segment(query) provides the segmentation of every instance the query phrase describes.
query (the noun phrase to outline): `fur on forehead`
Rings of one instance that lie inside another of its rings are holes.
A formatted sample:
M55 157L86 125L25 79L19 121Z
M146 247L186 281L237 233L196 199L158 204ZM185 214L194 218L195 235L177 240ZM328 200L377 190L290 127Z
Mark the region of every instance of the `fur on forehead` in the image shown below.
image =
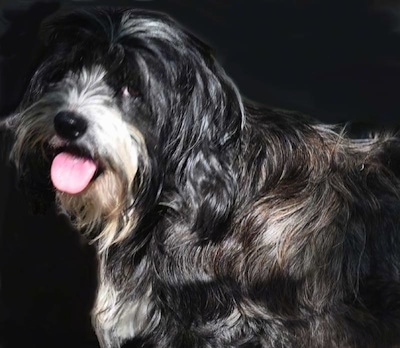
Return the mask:
M58 70L81 69L83 64L87 65L102 64L114 77L127 78L127 68L137 67L135 69L149 74L148 79L153 73L160 79L160 68L164 70L163 76L167 77L171 80L177 80L177 67L185 66L187 70L195 65L200 66L204 64L203 60L212 61L210 48L181 27L169 17L161 13L141 10L106 9L96 9L89 11L72 12L51 17L43 23L41 30L41 36L49 57L45 60L48 67L58 67Z
M155 12L132 9L92 9L88 11L79 11L53 16L43 23L41 33L44 45L44 53L40 65L31 81L24 100L29 103L38 99L49 85L60 80L70 71L77 71L97 65L101 66L107 71L106 82L117 91L127 85L140 92L152 113L164 114L168 111L188 104L187 100L195 95L198 105L204 105L207 99L215 101L229 99L240 102L240 97L234 85L214 59L210 48L204 43L188 32L166 15ZM236 103L231 108L242 108Z
M30 84L25 99L27 104L38 99L49 85L62 79L70 71L78 71L95 66L102 66L106 72L105 81L116 92L127 86L139 91L143 102L159 129L176 137L172 130L185 123L190 126L184 129L191 129L193 141L203 134L202 129L215 125L216 129L225 129L226 134L221 135L214 141L225 143L242 128L244 120L243 116L244 112L241 98L234 84L215 60L208 46L185 30L166 15L155 12L132 9L93 9L89 11L73 12L50 18L42 25L42 35L46 53ZM195 134L192 125L197 125ZM174 109L174 117L169 116ZM162 129L165 124L170 129Z

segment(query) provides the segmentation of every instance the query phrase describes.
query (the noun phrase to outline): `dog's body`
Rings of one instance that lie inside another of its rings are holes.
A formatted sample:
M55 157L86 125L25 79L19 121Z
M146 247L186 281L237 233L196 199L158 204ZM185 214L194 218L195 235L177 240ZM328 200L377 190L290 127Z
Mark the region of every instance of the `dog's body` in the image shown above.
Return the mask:
M68 214L77 228L91 238L98 251L99 267L99 288L93 312L93 322L102 347L118 347L131 338L140 347L389 347L400 343L400 138L385 132L360 141L346 137L343 129L322 125L293 113L256 107L244 102L235 87L210 54L208 48L165 16L136 10L101 10L67 15L56 20L45 28L46 55L33 78L20 110L4 124L16 135L11 155L21 175L22 185L33 199L43 204L55 199L60 209Z

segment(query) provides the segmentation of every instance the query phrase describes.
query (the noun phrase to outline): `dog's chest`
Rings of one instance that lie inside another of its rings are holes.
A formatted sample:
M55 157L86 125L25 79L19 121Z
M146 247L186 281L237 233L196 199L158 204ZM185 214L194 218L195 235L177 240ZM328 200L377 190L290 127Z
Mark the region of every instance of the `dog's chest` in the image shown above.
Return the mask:
M145 290L138 291L132 288L130 292L118 290L115 285L102 274L100 274L100 280L95 303L92 313L93 322L97 332L106 339L104 346L117 346L124 341L137 336L150 329L158 321L152 310L153 306L151 299L152 291L150 286L144 287L141 285Z

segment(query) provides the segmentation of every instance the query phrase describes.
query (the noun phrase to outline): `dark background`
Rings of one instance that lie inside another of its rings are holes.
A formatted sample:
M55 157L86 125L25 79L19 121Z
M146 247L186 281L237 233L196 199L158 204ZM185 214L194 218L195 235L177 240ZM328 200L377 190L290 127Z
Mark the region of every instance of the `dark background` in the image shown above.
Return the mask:
M215 48L220 61L247 98L278 107L303 111L325 122L339 122L352 121L360 128L379 125L393 126L400 123L400 1L320 0L236 1L232 0L108 1L46 1L41 3L32 1L3 0L0 5L0 117L10 114L16 106L32 69L38 25L45 16L60 8L99 5L127 5L166 11ZM27 211L27 205L15 186L13 169L8 167L3 160L0 164L0 288L1 292L0 313L0 344L4 347L96 347L96 341L90 327L89 314L96 282L94 271L95 264L93 251L66 222L51 211L45 216L32 216Z

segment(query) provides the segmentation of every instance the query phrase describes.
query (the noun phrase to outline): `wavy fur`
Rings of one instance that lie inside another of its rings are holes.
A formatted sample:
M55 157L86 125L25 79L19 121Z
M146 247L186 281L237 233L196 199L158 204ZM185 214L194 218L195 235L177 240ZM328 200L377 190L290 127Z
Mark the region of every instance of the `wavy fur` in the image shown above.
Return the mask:
M14 160L22 171L27 192L44 192L52 186L43 182L50 159L41 154L55 134L52 123L56 107L46 102L55 87L66 93L65 79L75 73L77 86L85 87L84 73L98 66L104 73L99 79L103 95L102 107L111 110L109 122L120 122L134 140L122 137L124 145L112 146L104 175L110 175L121 186L105 185L100 191L93 191L97 181L82 194L72 198L56 192L58 205L76 221L85 221L79 227L92 226L90 237L99 250L99 287L92 320L103 348L119 347L129 339L141 347L210 347L388 347L400 344L400 148L398 135L389 133L374 134L369 139L350 139L343 127L323 125L300 114L257 106L243 100L236 87L213 57L209 48L165 15L139 10L100 9L64 15L45 24L45 53L17 114L9 124L15 131ZM104 143L115 144L121 139L116 131L94 137L90 149L101 156ZM100 206L103 200L112 204L113 212L107 215ZM90 200L90 215L81 215ZM119 192L117 202L105 198ZM48 197L39 193L34 196L46 201ZM128 164L131 160L138 161L131 170ZM124 155L120 159L120 146L125 146ZM130 158L126 149L138 152ZM62 97L53 99L58 106ZM45 124L38 114L45 115ZM96 192L96 199L87 198Z

